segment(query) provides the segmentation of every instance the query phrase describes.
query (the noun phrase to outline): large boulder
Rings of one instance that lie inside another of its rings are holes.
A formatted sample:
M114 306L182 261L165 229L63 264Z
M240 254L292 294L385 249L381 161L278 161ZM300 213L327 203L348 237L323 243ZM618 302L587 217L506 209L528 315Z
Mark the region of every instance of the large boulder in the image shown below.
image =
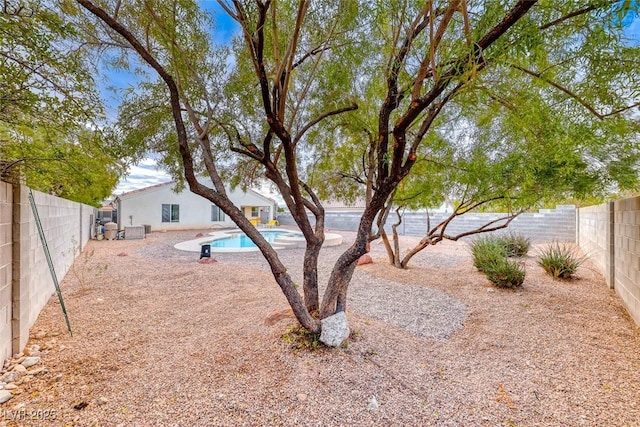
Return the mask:
M322 331L321 332L320 341L329 346L336 347L340 346L349 335L350 333L346 316L344 312L340 312L321 320Z

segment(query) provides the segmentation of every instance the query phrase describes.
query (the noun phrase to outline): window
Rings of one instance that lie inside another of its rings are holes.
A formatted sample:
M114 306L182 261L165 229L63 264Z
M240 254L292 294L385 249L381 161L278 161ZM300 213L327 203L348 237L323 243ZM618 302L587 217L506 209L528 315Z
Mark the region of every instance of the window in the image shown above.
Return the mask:
M175 204L162 204L162 222L179 222L179 205Z
M251 207L251 216L254 217L258 217L259 215L259 207Z
M223 211L217 206L213 205L212 207L211 205L211 221L216 222L220 222L225 221L225 215Z

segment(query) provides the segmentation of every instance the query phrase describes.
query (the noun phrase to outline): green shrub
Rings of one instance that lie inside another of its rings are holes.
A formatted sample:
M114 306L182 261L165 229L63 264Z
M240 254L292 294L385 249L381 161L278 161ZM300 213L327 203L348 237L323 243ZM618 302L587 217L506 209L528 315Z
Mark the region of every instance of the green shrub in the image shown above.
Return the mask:
M585 262L586 257L579 255L573 245L553 242L540 252L538 263L548 274L555 278L568 279L575 273L579 266Z
M498 287L512 288L521 286L524 281L526 273L523 265L516 261L512 261L505 257L497 259L486 268L485 273L488 279Z
M512 232L508 233L500 236L499 239L505 247L507 252L507 257L522 257L526 256L530 248L531 244L530 239L522 235Z
M507 256L507 251L500 239L493 236L485 236L474 240L471 246L471 250L474 261L474 265L480 272L485 272L487 268L498 260Z

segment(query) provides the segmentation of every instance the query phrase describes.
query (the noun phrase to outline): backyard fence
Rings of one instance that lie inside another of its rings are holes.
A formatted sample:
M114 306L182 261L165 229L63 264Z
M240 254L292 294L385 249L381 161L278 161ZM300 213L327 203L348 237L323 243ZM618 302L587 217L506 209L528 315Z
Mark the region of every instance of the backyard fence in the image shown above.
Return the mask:
M544 242L553 240L574 242L576 234L576 209L574 205L560 205L553 209L542 209L535 213L524 213L515 218L507 229L530 238L532 242ZM505 214L493 213L468 213L457 217L450 223L446 230L447 234L454 235L476 229L491 221L501 218ZM333 230L356 231L363 212L336 211L326 212L325 221L325 227ZM406 212L398 229L398 234L410 236L425 236L427 229L427 212ZM430 223L432 227L444 220L450 214L438 212L429 213ZM280 213L277 220L284 225L296 225L290 213ZM391 214L384 229L390 231L392 223L396 222L395 214Z
M578 244L604 276L609 287L615 290L636 323L640 326L640 196L603 204L577 209L572 205L560 205L553 209L542 209L535 213L524 213L515 218L509 226L508 230L525 236L535 243L558 241L574 242ZM499 213L469 213L454 219L446 230L448 234L453 235L472 230L500 217ZM326 213L325 227L332 230L356 231L362 213L355 211L335 211ZM424 236L427 229L427 212L409 212L404 215L398 230L398 234L410 236ZM280 213L277 220L284 225L296 225L290 213ZM430 213L430 222L432 227L447 217L445 213ZM389 232L391 223L395 222L395 217L391 214L385 229Z
M29 338L29 329L37 318L41 310L55 291L51 273L48 266L28 198L29 188L23 185L0 182L0 356L4 359L22 351ZM34 198L57 276L61 280L69 270L74 260L86 245L90 237L92 224L97 210L93 207L73 202L57 197L34 191Z

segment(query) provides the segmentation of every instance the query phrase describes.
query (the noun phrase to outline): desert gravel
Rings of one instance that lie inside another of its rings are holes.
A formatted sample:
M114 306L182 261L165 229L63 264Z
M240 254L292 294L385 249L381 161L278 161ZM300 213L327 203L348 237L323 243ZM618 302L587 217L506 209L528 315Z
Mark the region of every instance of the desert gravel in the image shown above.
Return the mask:
M523 288L512 290L496 289L473 267L466 242L445 242L416 256L406 271L390 267L382 245L372 244L373 264L357 267L350 290L347 314L353 333L345 349L294 350L283 336L296 322L288 316L269 327L263 320L288 306L260 254L214 254L217 263L198 264L199 254L174 250L174 243L195 238L196 231L152 233L144 240L91 242L61 284L75 334L70 338L55 297L50 300L32 329L28 349L40 347L39 374L17 380L13 398L0 406L0 425L105 426L232 426L236 425L335 426L373 425L408 426L640 426L640 332L600 274L589 264L581 268L575 281L553 281L535 264L535 247L525 259L527 275ZM334 261L354 236L344 232L346 244L322 250L320 277L325 282ZM302 250L282 250L279 255L299 281ZM404 248L417 239L403 238Z

